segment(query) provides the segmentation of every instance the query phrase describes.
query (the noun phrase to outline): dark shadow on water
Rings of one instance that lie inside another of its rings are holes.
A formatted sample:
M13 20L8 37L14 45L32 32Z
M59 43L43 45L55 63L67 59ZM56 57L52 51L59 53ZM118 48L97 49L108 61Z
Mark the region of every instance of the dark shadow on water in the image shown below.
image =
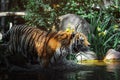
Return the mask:
M31 72L33 71L29 72L10 72L8 73L4 72L0 73L0 80L120 80L120 63L116 62L117 63L112 63L108 64L105 66L94 66L96 65L86 66L90 68L85 70L81 69L74 71L66 71L68 72L61 71L63 72L59 71L55 71L39 72Z

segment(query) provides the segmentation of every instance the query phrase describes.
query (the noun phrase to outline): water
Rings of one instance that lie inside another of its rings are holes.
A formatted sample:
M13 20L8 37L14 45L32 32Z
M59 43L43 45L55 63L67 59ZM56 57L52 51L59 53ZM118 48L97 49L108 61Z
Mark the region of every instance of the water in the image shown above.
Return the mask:
M40 73L35 72L37 73L33 72L18 72L4 73L0 74L0 80L120 80L120 62L117 62L103 63L100 62L96 64L88 64L90 65L86 64L88 65L84 64L90 68L89 70L84 70L86 69L82 70L82 69L72 72L52 72L42 73L38 72Z

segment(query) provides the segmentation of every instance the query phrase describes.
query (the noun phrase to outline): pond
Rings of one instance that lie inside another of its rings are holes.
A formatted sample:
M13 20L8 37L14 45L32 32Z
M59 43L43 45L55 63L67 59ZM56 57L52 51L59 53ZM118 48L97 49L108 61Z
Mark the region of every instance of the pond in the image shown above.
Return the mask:
M0 80L120 80L120 62L108 62L110 63L99 62L99 65L98 63L96 64L82 64L87 66L93 69L85 70L86 69L82 70L82 69L76 71L70 72L57 72L49 73L51 72L46 73L42 73L26 72L18 72L4 73L0 74Z

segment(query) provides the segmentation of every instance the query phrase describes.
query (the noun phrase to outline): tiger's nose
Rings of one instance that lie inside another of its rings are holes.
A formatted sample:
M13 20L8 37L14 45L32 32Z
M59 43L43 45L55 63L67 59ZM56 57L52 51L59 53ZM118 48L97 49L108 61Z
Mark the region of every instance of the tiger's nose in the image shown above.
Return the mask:
M86 46L90 47L91 44L88 42L86 42Z
M90 45L92 44L88 44L88 47L92 46Z
M91 45L88 41L88 47L92 46Z

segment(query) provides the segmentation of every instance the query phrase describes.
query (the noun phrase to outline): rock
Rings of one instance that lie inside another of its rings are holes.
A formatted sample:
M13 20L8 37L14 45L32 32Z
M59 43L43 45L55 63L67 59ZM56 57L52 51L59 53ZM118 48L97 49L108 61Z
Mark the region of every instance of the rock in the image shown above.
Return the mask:
M59 16L57 21L56 19L56 23L55 28L58 30L56 31L62 30L66 30L68 28L74 29L76 33L77 32L81 32L83 33L87 36L89 32L90 34L90 25L86 20L75 14L67 14L65 15Z
M105 59L104 57L104 61L111 60L120 60L120 52L113 49L109 49L106 54Z
M76 56L77 61L89 60L93 60L97 59L97 55L92 51L87 51L85 52L79 52Z

